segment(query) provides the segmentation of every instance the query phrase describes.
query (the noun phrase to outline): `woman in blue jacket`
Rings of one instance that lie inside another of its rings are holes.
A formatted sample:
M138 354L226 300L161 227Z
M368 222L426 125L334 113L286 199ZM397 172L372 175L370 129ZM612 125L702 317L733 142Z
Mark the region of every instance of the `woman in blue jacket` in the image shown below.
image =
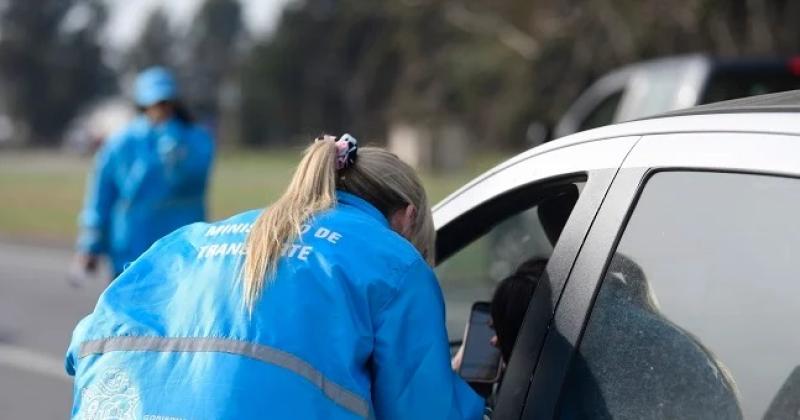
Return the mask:
M102 418L112 412L116 418L223 419L481 419L484 402L451 370L442 294L430 264L433 259L434 235L431 212L423 187L411 168L382 148L358 148L351 135L337 139L325 136L308 148L285 193L266 210L245 212L219 223L189 225L160 240L129 267L103 292L93 313L77 325L65 360L68 373L74 376L74 418Z
M176 82L168 71L158 66L141 72L135 83L135 100L142 113L124 129L107 140L97 154L93 176L88 184L84 206L80 216L81 231L77 243L79 264L88 271L94 270L101 255L108 256L115 276L121 272L125 264L134 260L158 239L179 227L205 219L205 205L207 181L213 157L214 143L207 133L192 122L191 117L179 101Z

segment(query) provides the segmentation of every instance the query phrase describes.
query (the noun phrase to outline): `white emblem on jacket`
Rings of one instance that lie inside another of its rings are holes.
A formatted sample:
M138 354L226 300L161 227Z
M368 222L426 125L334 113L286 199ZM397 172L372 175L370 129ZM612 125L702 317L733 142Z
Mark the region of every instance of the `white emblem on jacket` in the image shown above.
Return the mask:
M120 369L115 368L107 370L100 376L99 380L83 390L81 408L79 418L85 420L103 420L107 419L124 420L134 420L140 418L140 397L138 391L131 383L127 374Z

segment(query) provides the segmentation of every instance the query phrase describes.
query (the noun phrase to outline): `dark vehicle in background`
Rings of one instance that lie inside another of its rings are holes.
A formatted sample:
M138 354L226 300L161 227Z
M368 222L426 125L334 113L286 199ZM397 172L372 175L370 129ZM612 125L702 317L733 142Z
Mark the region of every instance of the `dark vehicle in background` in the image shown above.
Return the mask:
M666 112L708 103L796 89L800 89L800 57L773 59L721 59L699 54L658 59L629 65L607 74L596 81L576 100L559 121L554 130L554 137L558 138L569 134L618 122L634 120Z
M450 337L457 342L463 331L470 302L487 300L496 283L532 257L548 258L547 267L534 292L496 398L495 419L595 418L721 419L794 419L800 411L800 335L792 328L800 313L800 90L708 105L582 132L531 149L494 168L456 192L433 209L437 235L437 271L447 299Z

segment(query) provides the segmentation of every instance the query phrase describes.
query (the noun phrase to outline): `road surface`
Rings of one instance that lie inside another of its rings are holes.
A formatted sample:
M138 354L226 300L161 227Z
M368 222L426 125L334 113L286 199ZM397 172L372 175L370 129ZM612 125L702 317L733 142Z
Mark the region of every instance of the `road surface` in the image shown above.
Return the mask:
M102 281L91 282L79 289L73 288L64 280L72 255L69 249L38 247L0 242L0 419L49 419L68 418L71 406L72 381L64 372L63 364L64 354L73 328L80 319L91 311L104 285Z

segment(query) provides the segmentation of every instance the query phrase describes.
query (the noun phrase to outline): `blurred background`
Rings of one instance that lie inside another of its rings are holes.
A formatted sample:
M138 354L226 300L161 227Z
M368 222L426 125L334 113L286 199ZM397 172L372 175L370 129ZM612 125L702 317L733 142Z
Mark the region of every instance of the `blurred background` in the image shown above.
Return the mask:
M215 166L209 203L214 220L265 204L279 194L302 148L320 133L353 133L362 143L386 145L421 170L434 203L502 159L550 139L581 130L705 102L800 87L800 2L789 0L393 0L145 0L0 0L0 379L0 411L11 418L61 418L68 409L71 390L60 369L62 355L75 321L91 310L102 282L75 291L62 281L70 259L85 182L94 152L107 136L124 125L135 113L130 88L136 72L154 64L164 65L177 72L184 100L215 137L220 151Z
M7 0L0 3L0 196L0 236L71 243L89 155L134 113L129 89L136 72L155 63L168 66L178 74L184 99L202 123L214 133L222 153L213 182L212 214L219 219L243 208L258 207L275 194L299 149L321 132L350 132L369 143L385 144L425 171L435 200L500 159L557 135L611 122L614 102L592 120L569 127L569 107L600 77L627 64L667 57L695 60L694 73L709 60L781 61L789 71L793 54L800 50L800 27L793 24L800 15L800 3L787 0L599 0L595 1L347 0L183 0L179 1ZM649 96L661 98L664 90L680 91L679 71L665 65L654 68ZM765 72L739 91L715 95L720 99L794 87L795 79L774 87L775 73ZM736 89L741 80L718 77L723 90Z

